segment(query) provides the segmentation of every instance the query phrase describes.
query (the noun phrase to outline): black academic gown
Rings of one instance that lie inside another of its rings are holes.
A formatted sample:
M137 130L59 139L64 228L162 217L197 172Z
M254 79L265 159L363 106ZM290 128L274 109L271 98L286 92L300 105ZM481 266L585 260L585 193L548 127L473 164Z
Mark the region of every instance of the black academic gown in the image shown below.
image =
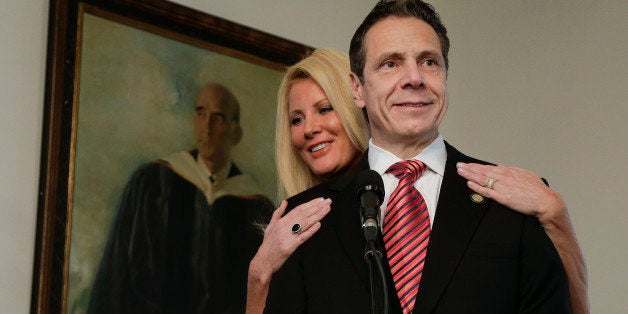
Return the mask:
M91 295L88 313L244 313L248 265L262 241L263 236L258 224L268 222L273 209L272 202L261 195L220 197L210 206L202 192L193 185L175 173L162 160L144 166L135 173L125 189ZM239 169L233 165L229 177L240 175Z
M417 296L414 313L476 313L480 314L535 313L571 313L567 279L559 255L535 217L523 215L489 199L477 204L470 198L473 193L466 185L466 180L458 175L455 166L457 162L484 162L465 156L446 143L447 160L420 289ZM366 154L357 166L335 180L314 187L289 199L289 208L323 195L332 199L331 211L322 221L321 229L295 252L272 279L265 313L344 313L372 313L368 265L364 257L365 242L360 224L359 207L355 190L355 177L358 172L369 167ZM400 313L400 307L386 259L384 260L388 289L390 293L390 313Z

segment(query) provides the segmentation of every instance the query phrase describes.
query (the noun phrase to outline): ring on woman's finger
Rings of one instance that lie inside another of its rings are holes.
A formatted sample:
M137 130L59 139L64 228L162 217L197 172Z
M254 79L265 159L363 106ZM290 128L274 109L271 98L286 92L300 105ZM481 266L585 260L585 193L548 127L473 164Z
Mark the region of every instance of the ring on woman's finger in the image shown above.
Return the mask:
M493 187L496 181L494 178L489 177L485 185L485 187L490 188L488 189L493 189Z
M293 234L297 234L300 233L302 229L301 224L297 223L296 223L291 227L291 231Z

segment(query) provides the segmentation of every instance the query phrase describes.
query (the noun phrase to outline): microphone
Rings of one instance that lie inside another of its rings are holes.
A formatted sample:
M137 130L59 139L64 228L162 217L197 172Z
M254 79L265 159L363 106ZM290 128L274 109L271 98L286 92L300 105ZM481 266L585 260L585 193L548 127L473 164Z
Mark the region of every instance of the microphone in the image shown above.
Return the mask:
M358 173L356 180L356 187L357 197L360 202L360 214L364 235L367 242L376 240L378 234L380 223L380 206L384 198L384 192L383 181L380 175L376 171L368 169L370 170L364 170Z
M388 288L386 282L386 276L382 259L382 254L377 249L377 237L379 232L380 210L380 206L384 198L384 187L382 178L375 170L363 170L356 176L356 187L357 197L360 203L360 214L364 236L366 240L365 258L369 266L371 294L371 302L373 309L373 313L379 313L381 309L387 314L389 307ZM372 268L374 263L377 268Z

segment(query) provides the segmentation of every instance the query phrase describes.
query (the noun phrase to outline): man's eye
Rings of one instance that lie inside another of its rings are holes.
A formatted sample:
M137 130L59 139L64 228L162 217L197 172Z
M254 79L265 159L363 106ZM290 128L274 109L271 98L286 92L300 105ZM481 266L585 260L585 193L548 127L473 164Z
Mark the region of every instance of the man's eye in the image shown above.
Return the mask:
M210 123L211 123L215 125L220 125L226 122L226 117L224 113L216 112L214 112L210 114Z
M198 116L204 116L206 114L206 110L205 112L204 108L196 108L195 110L195 114Z
M383 62L383 67L390 68L392 68L396 66L396 63L392 61L388 61L384 63Z
M432 67L437 65L437 64L436 60L430 59L429 59L424 62L424 64L427 66Z

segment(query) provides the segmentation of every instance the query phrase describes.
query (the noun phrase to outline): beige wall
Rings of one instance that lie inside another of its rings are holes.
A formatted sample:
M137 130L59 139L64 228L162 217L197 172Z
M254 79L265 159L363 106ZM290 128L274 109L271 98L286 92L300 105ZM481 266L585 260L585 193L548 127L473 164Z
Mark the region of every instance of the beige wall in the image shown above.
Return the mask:
M623 242L628 236L625 194L628 175L628 167L623 164L628 156L628 129L623 121L628 115L625 101L628 97L627 28L628 5L624 0L518 1L514 0L446 1L433 1L449 29L452 45L449 76L450 108L442 132L446 139L469 154L500 163L517 165L534 170L549 179L552 186L566 197L574 223L589 265L590 294L593 313L623 313L628 306L622 284L628 280L624 266L628 258L627 245ZM0 47L0 82L3 87L0 93L0 142L3 148L0 161L0 199L2 217L0 224L0 313L25 313L29 311L42 121L48 1L4 0L0 12L0 32L5 43ZM213 1L195 0L177 0L176 2L268 32L313 46L329 46L347 51L350 36L372 4L362 0L346 0L292 1L268 0L261 4L248 0Z

